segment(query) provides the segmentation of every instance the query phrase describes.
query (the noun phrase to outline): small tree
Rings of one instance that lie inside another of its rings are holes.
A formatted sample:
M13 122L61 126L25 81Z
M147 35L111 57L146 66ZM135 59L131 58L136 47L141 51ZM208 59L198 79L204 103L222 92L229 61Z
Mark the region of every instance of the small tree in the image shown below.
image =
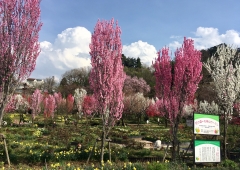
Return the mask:
M56 107L55 99L53 95L49 95L46 97L45 98L43 102L44 104L44 114L45 118L47 118L51 117L53 120L54 116L54 112Z
M124 114L126 115L130 115L134 116L134 117L138 123L138 125L139 125L141 121L143 116L147 116L146 111L149 106L151 102L151 100L143 95L142 93L137 93L133 94L124 98ZM124 126L124 123L123 124Z
M40 90L36 89L32 95L31 98L31 102L30 107L32 111L32 122L33 122L35 118L42 110L41 105L43 100L43 96Z
M96 101L94 97L92 96L90 96L86 95L83 100L82 107L82 111L84 115L84 116L88 117L86 116L93 116L96 111L97 106L96 105Z
M34 69L36 64L36 60L40 52L40 46L38 42L38 38L40 29L42 24L40 21L40 0L0 0L0 65L0 126L1 124L5 107L8 100L8 96L14 93L15 90L22 81L29 77Z
M24 122L24 118L23 114L26 113L29 107L29 105L28 101L19 94L15 95L12 95L10 99L9 100L8 104L6 105L5 110L6 112L10 112L15 111L19 113L20 114L20 118L19 125L22 122Z
M125 95L132 95L134 93L138 93L136 92L143 93L145 96L149 91L150 93L150 87L143 78L137 78L136 76L132 77L130 76L126 76L126 78L124 82L124 86L123 91Z
M79 89L75 89L74 94L74 100L79 114L81 115L82 113L82 108L84 99L87 94L87 91L85 89L81 89L77 88Z
M163 112L170 121L171 122L171 126L173 145L172 159L175 160L176 158L178 139L177 135L178 131L178 126L183 115L183 109L184 105L188 104L193 102L195 92L202 77L201 74L202 67L201 58L201 52L195 49L194 50L193 40L184 38L183 46L175 51L175 62L171 61L169 54L169 48L164 48L158 52L158 57L155 61L154 66L155 70L156 86L156 97L161 101L159 104L160 112Z
M122 46L120 36L121 32L117 22L115 28L113 19L110 21L98 21L94 29L91 40L90 49L91 61L92 69L90 73L90 86L93 91L93 95L96 100L97 104L97 112L101 115L102 121L101 149L101 161L103 161L105 140L109 132L114 125L116 121L120 119L122 115L123 105L123 96L122 92L125 75L123 71L123 67L121 59L122 50Z
M226 160L227 158L227 151L226 147L227 143L227 131L229 118L233 113L233 107L234 103L238 96L240 91L240 56L236 54L237 50L238 49L232 49L231 47L227 46L224 44L217 46L217 50L215 54L210 59L209 58L205 64L204 62L204 67L207 69L214 81L214 84L216 88L217 96L217 102L219 106L224 113L224 156Z
M66 101L67 107L67 112L70 113L72 112L74 103L74 98L70 93L67 97Z

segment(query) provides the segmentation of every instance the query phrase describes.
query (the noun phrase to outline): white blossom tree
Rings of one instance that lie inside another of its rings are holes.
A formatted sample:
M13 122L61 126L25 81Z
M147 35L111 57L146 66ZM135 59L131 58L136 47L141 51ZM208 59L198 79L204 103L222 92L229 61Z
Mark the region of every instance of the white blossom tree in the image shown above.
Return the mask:
M78 112L78 113L81 117L82 113L83 115L82 111L82 107L84 99L84 98L87 94L87 91L86 90L81 88L82 89L77 88L76 90L75 88L74 95L74 99Z
M234 49L224 44L217 46L217 50L216 53L203 64L204 66L208 71L213 79L217 94L217 102L221 110L223 110L224 116L224 156L226 160L227 158L226 146L227 142L227 132L228 122L229 116L233 114L233 105L239 94L240 88L240 57L237 53L237 49Z
M194 112L197 112L207 114L214 114L216 115L221 114L221 111L218 105L218 104L213 101L210 103L208 103L208 102L204 100L205 101L201 101L198 103L199 102L195 99L193 104L188 105L184 105L183 110L184 116L187 117L189 116L192 117Z

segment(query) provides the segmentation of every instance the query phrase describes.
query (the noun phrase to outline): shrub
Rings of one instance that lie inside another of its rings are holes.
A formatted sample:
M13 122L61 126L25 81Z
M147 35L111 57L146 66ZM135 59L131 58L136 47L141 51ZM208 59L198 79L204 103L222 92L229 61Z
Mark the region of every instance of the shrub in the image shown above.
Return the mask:
M228 168L231 170L236 170L238 168L238 164L235 162L231 160L227 159L221 162L221 166Z
M168 170L168 163L162 163L156 162L152 162L152 163L147 165L147 169L150 170Z

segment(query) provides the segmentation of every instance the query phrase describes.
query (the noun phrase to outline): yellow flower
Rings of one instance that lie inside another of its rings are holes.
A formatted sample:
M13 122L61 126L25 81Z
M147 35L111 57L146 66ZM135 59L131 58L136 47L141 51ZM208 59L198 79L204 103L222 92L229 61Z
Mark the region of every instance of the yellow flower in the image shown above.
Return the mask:
M69 167L72 165L69 163L66 165Z
M133 166L133 170L136 170L135 166L134 168Z

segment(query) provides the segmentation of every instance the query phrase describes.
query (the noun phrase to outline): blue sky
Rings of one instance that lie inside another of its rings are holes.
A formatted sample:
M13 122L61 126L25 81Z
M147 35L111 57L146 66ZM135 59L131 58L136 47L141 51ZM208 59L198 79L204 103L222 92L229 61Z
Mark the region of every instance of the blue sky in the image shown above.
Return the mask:
M39 42L41 43L41 53L37 61L36 69L30 77L37 78L46 78L51 76L55 76L57 80L60 80L63 73L74 68L90 66L89 45L92 32L98 19L103 20L109 20L113 18L118 21L122 31L121 36L124 54L129 57L140 57L143 63L150 65L156 56L156 52L164 46L169 46L172 51L181 46L184 36L194 39L196 49L205 49L224 42L239 47L240 45L240 2L236 0L221 1L213 0L198 0L193 1L185 0L117 0L72 0L68 1L64 0L42 0L41 5L41 18L43 26L40 32Z

